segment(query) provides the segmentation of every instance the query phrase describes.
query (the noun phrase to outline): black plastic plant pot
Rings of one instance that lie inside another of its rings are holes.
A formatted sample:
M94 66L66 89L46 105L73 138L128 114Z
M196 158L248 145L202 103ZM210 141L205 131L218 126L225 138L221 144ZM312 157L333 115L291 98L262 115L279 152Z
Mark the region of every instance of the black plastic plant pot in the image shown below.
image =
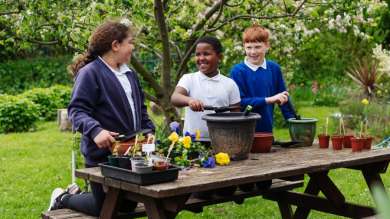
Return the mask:
M108 163L109 165L118 167L119 165L119 157L116 155L109 155L108 158Z
M118 166L121 168L127 169L131 169L131 162L130 157L126 156L121 156L119 157L118 158Z
M203 115L202 119L207 121L207 124L210 136L213 153L218 154L216 153L223 152L229 154L231 160L243 160L248 158L250 150L252 146L256 123L261 117L258 113L250 113L246 116L241 112L230 112L228 113L218 113Z

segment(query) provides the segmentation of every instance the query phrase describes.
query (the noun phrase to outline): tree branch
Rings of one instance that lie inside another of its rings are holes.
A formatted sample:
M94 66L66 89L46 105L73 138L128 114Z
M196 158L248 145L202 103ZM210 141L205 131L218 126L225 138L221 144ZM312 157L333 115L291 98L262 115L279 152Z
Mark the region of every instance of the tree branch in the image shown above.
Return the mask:
M170 41L170 44L174 47L176 52L178 56L177 61L178 59L178 63L182 58L182 54L179 47L174 43L176 42Z
M144 49L154 54L155 55L161 60L163 59L161 54L154 49L142 43L138 43L139 46Z
M0 12L0 16L13 14L17 14L21 12L22 11L19 10L15 11L10 11Z
M290 17L294 17L299 11L302 7L306 1L307 0L304 0L296 9L293 13L289 14L289 13L279 15L269 16L264 16L246 15L238 15L224 21L219 25L213 28L206 30L207 32L211 32L215 31L219 29L225 25L239 19L276 19Z
M183 71L187 69L187 64L190 59L191 54L195 47L195 43L200 37L204 36L204 32L201 36L196 37L196 32L202 29L206 23L210 18L213 14L217 12L221 5L224 0L220 0L217 2L212 6L206 10L204 18L198 21L200 22L196 23L192 29L191 34L188 40L187 39L184 55L179 65L175 81L177 84L177 82L184 73L185 72Z
M160 103L159 99L158 99L154 96L144 91L144 95L148 100L152 101L157 104L159 104Z
M162 54L163 58L162 62L162 66L161 81L164 88L170 92L171 90L171 80L170 76L171 66L171 61L170 48L169 41L168 30L165 19L164 12L163 3L159 0L154 0L154 11L155 17L159 31L161 39L162 45Z
M164 96L164 90L157 82L151 73L147 70L144 67L138 60L134 55L132 55L131 60L131 65L134 67L138 74L140 74L143 78L151 87L155 92L157 98L162 98L160 97Z

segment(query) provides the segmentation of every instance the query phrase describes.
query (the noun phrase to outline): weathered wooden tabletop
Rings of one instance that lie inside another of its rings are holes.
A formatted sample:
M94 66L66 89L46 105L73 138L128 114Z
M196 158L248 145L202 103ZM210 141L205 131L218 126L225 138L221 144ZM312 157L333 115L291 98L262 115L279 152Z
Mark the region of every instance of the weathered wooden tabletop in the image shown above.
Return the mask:
M101 175L100 168L94 168L80 169L76 171L76 176L96 182L102 183L107 185L136 193L140 193L146 195L157 198L166 197L183 194L202 191L247 183L298 175L345 167L354 167L367 164L390 160L390 149L368 150L360 152L352 152L351 149L344 149L339 151L335 151L331 149L319 149L317 145L309 147L291 148L273 148L271 153L250 154L250 158L243 161L235 161L227 166L218 166L212 169L197 168L193 168L187 171L180 171L179 177L176 181L147 186L140 186L133 184L123 182L109 178L105 178Z

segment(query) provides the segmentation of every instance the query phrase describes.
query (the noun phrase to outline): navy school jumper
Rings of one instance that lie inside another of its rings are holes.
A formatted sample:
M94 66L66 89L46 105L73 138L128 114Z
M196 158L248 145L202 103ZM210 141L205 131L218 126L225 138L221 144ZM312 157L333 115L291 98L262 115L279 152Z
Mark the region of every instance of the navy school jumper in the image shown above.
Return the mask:
M256 122L256 132L272 132L273 124L273 116L274 104L266 104L265 98L270 97L286 90L286 88L280 67L277 63L266 60L267 70L260 67L255 71L251 70L244 62L234 65L231 71L231 77L239 87L241 99L241 106L245 108L248 105L253 105L253 112L259 113L261 115L261 119ZM292 111L288 104L284 104L281 108L283 116L286 119L295 117Z
M119 133L131 134L139 131L142 129L151 129L154 131L155 128L148 116L146 107L144 103L144 95L137 77L134 71L128 71L126 74L130 82L136 115L137 126L134 130L134 123L131 109L124 90L113 72L98 58L79 70L75 82L70 103L68 107L68 113L69 117L72 122L74 129L82 133L81 147L81 151L86 160L86 165L95 166L99 163L107 161L107 157L111 152L107 149L99 149L92 139L103 129Z

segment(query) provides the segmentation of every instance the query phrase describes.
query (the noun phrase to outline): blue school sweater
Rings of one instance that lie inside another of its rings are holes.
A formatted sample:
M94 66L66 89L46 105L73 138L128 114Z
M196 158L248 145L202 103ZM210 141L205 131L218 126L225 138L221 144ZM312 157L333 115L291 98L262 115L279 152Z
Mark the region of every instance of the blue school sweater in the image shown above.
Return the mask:
M274 104L266 104L265 98L270 97L281 92L286 91L286 88L280 67L277 63L266 60L267 69L264 69L260 67L255 72L242 62L233 66L231 73L231 77L237 84L240 91L241 101L241 105L244 109L248 105L253 105L253 112L259 113L261 115L261 119L256 122L256 132L272 132L273 124L273 116ZM286 119L295 117L294 115L288 105L289 104L285 104L279 108L281 108L283 115Z
M86 164L94 166L101 162L106 162L107 157L111 152L107 149L99 149L92 139L103 129L125 134L131 134L139 131L142 129L155 129L153 124L147 114L147 110L144 101L144 95L136 75L134 71L128 71L126 74L130 82L137 122L137 126L134 130L134 123L131 108L125 93L119 81L111 70L98 58L81 68L78 73L75 82L70 103L68 107L68 115L73 125L74 129L82 133L81 146L81 151L85 158Z

